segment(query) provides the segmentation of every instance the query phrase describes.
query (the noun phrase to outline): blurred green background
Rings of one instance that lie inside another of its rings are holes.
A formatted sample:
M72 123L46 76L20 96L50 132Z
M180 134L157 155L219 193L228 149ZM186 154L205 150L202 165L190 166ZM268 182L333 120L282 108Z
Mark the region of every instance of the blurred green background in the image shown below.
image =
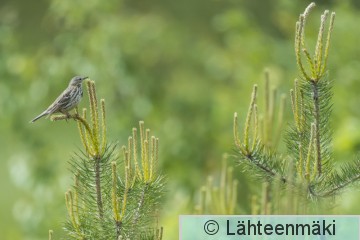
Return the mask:
M238 111L242 120L245 115L253 83L259 83L259 91L263 90L263 70L269 68L272 84L287 94L297 73L293 48L294 28L298 16L311 1L267 0L197 0L169 1L163 0L143 1L89 0L85 1L43 0L36 1L14 0L1 0L0 7L0 190L0 239L47 239L47 229L54 229L57 239L64 236L62 225L67 216L64 201L64 193L72 183L67 161L81 145L74 121L52 122L44 119L29 125L30 120L45 109L66 86L73 75L85 75L96 81L99 98L106 98L109 140L125 145L132 128L142 120L160 140L160 170L168 178L168 187L161 222L165 229L165 239L177 239L178 214L192 213L197 192L209 174L218 174L222 154L226 152L232 153L232 122L233 112ZM349 161L360 148L360 126L359 89L360 49L358 45L360 37L360 2L356 0L315 1L318 6L310 18L307 28L310 49L316 36L321 13L326 9L337 12L329 62L330 76L334 81L334 155L338 161ZM350 191L339 197L336 207L338 214L360 214L359 191ZM245 214L248 205L252 179L240 177L239 198ZM290 122L290 105L287 104L287 118ZM81 103L81 108L87 105L86 100ZM234 169L241 175L241 169Z

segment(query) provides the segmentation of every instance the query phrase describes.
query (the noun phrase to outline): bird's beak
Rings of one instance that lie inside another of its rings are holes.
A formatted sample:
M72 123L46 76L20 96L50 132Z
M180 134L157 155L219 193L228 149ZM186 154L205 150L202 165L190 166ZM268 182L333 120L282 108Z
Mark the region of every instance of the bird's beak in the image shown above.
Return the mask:
M82 80L88 79L90 77L85 76L87 77L83 77Z

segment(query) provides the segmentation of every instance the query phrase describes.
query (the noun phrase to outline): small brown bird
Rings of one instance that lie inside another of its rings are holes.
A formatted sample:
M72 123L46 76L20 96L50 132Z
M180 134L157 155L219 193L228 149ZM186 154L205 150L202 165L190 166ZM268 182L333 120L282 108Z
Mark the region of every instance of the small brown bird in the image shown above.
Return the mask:
M87 79L89 77L86 77L76 76L71 79L69 85L52 104L43 112L32 120L31 123L33 123L40 118L44 116L49 116L55 113L60 113L64 114L68 116L69 114L68 112L76 107L79 103L83 95L82 84L83 80Z

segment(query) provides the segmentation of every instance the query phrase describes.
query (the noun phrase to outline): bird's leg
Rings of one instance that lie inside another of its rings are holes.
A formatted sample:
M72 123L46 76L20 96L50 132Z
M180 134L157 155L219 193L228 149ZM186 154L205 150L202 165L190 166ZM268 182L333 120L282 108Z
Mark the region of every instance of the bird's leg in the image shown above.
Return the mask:
M78 112L78 107L76 107L75 110L75 114L73 115L75 118L79 118L80 116Z
M72 118L71 113L70 115L67 111L66 114L67 118L66 121L71 118Z
M66 115L66 119L65 119L67 123L68 119L72 118L70 117L72 116L68 113L70 112L65 111L59 111L63 114Z

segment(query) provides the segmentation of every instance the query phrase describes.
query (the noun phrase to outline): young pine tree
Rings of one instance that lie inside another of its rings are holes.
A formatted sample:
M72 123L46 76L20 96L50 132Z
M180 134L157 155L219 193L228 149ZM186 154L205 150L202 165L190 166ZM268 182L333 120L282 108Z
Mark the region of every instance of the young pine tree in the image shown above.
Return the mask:
M94 82L88 80L87 87L90 105L90 121L87 120L87 108L83 109L81 117L78 112L69 117L77 122L79 133L84 149L76 152L70 162L71 170L74 177L74 184L65 194L65 201L69 216L65 226L68 238L86 240L112 239L116 240L139 239L149 239L158 240L162 239L162 229L157 226L157 216L160 205L160 201L164 191L164 179L157 171L158 151L159 139L150 135L150 130L144 128L144 122L140 121L139 130L133 127L132 134L128 139L127 145L119 149L117 145L108 143L106 138L105 101L101 98L99 107ZM54 116L52 120L61 120L68 119L68 116ZM53 234L50 230L48 239L52 239ZM121 152L122 160L119 159L117 152Z
M234 139L238 162L252 175L257 176L266 183L264 195L271 193L273 194L265 200L273 203L272 210L267 212L279 213L309 213L310 203L320 201L329 197L333 197L349 186L357 182L360 178L360 159L340 166L339 170L334 168L334 160L332 154L332 130L330 125L332 108L332 82L327 69L327 64L335 17L335 13L330 13L326 10L321 16L320 26L314 53L310 53L306 45L305 32L305 26L309 15L315 4L311 3L300 16L295 29L295 48L296 60L299 70L299 79L294 80L294 88L290 90L290 96L294 123L286 130L285 141L288 152L280 153L277 147L278 140L283 128L282 118L285 98L281 98L279 113L276 122L275 109L276 90L269 90L269 78L266 73L265 92L265 108L263 116L259 114L257 101L258 89L256 84L253 89L250 106L245 121L243 135L239 133L237 112L234 116ZM282 194L288 207L284 212L284 206L279 205L279 191L283 189Z

